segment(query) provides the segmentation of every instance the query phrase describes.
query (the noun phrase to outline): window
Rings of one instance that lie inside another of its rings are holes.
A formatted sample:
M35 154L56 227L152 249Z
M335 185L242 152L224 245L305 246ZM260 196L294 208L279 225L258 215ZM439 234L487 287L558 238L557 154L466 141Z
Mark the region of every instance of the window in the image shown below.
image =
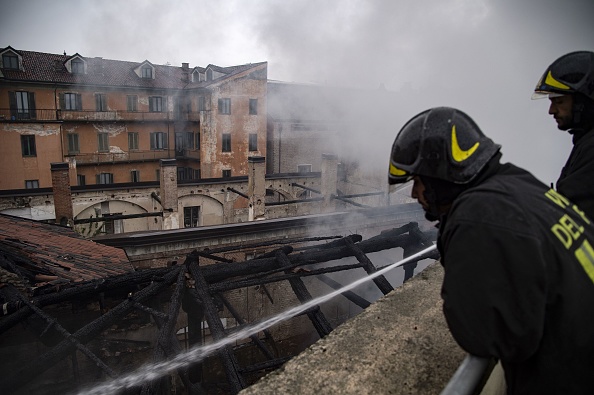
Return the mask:
M200 149L200 134L201 133L197 132L195 134L195 149L198 150Z
M77 183L79 186L83 186L86 185L86 179L85 175L77 175Z
M194 149L194 136L193 132L186 132L185 135L185 147L188 149Z
M3 55L2 56L3 68L8 69L19 69L19 67L18 56L12 53L7 53Z
M109 214L105 214L101 215L105 218L104 225L104 232L107 234L118 234L124 232L123 221L122 219L117 219L117 220L108 218L118 215L123 215L120 213L111 213Z
M227 133L224 133L222 136L222 152L231 152L231 134Z
M297 169L298 173L307 173L312 171L312 165L310 164L301 164L297 166Z
M256 151L258 150L257 145L257 134L249 134L249 151Z
M136 183L136 182L140 182L140 171L138 170L132 170L131 173L131 182Z
M30 189L39 188L39 184L38 180L26 180L25 183L25 187L26 189Z
M167 134L164 132L152 132L150 135L150 140L151 138L150 144L151 150L166 149L168 148L167 139Z
M249 114L252 115L257 115L257 104L258 100L256 99L249 99Z
M24 157L36 156L36 154L35 135L21 135L22 155Z
M109 152L109 137L108 139L109 134L107 133L98 133L98 151L101 152Z
M178 167L177 170L178 181L188 180L192 180L196 178L196 172L194 169L187 167Z
M205 96L199 96L198 99L198 111L206 111L206 100Z
M83 61L79 59L76 59L71 61L71 69L73 74L84 74L84 63Z
M138 141L139 137L138 132L129 132L128 135L128 140L129 150L138 150Z
M68 136L68 153L71 154L75 154L80 152L79 147L79 135L75 133L70 133L66 136Z
M141 77L144 78L152 79L153 77L152 68L149 66L145 66L141 68Z
M152 96L150 97L149 98L149 111L152 112L163 112L163 98L160 96Z
M218 110L219 114L231 114L231 99L229 98L223 98L218 100Z
M60 96L64 97L63 98L63 102L61 106L62 109L67 110L75 110L79 111L82 110L82 103L81 96L80 94L72 93L66 93Z
M15 119L32 119L36 118L34 92L17 91L19 92L9 92L9 99L10 103L11 115Z
M127 111L130 112L135 112L137 111L137 107L138 99L137 95L128 95L127 98Z
M223 178L227 178L231 177L231 170L227 169L228 170L222 170L222 176Z
M113 174L111 173L99 173L101 174L97 174L96 177L97 184L112 184L113 182Z
M188 207L184 207L184 227L186 228L193 227L197 227L199 224L199 218L200 206L190 206Z
M96 111L107 111L106 95L104 94L95 94L96 106Z

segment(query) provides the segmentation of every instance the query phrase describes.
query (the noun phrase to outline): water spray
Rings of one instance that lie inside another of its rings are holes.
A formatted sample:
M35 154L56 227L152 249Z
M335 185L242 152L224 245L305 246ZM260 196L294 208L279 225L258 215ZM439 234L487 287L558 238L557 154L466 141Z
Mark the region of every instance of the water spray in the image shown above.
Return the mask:
M145 365L136 371L101 385L79 392L78 395L111 395L118 391L152 381L173 371L195 362L200 362L221 348L234 342L248 337L287 319L295 316L344 292L352 289L387 272L392 269L414 260L436 250L436 245L433 245L406 258L387 266L368 276L363 277L334 291L311 300L307 302L289 309L284 312L260 322L248 325L243 329L230 335L225 338L210 344L202 346L197 346L168 360Z

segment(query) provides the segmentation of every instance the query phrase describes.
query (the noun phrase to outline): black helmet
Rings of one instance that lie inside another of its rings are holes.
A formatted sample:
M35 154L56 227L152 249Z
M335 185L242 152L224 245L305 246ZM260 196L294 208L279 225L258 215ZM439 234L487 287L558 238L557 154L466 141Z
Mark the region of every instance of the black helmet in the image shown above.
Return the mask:
M576 51L562 56L553 62L546 70L536 85L532 98L535 99L557 95L580 93L591 99L594 99L594 52L586 51Z
M445 107L438 107L420 113L407 122L399 132L392 146L389 171L389 183L394 184L408 181L414 175L434 178L457 184L466 184L473 179L499 150L501 146L485 136L473 120L465 113L457 109Z

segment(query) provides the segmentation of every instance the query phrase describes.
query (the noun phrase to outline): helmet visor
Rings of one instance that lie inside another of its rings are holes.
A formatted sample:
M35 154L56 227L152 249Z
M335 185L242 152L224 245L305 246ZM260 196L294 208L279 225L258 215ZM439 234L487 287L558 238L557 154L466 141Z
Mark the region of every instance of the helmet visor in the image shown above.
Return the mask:
M531 98L532 100L536 100L548 98L552 98L557 97L564 96L564 94L555 92L541 91L536 91L532 94Z

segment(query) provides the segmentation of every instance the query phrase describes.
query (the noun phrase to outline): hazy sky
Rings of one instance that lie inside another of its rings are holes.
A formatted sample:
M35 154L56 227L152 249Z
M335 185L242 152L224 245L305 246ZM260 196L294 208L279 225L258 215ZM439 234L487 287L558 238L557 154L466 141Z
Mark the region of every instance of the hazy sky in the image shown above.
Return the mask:
M308 0L215 1L211 0L101 0L21 0L4 3L0 20L0 47L11 46L16 49L56 53L80 54L84 56L179 65L188 61L191 67L212 64L226 66L267 61L269 79L376 89L382 84L388 90L400 93L394 105L395 125L385 125L387 131L371 130L348 137L359 147L361 156L387 166L389 148L401 125L421 110L440 105L457 107L471 115L488 135L503 146L504 161L510 161L528 169L547 184L555 181L571 149L570 135L556 129L554 121L547 113L548 100L531 101L530 97L535 84L547 66L560 55L575 50L594 50L594 0L335 0L316 1Z

